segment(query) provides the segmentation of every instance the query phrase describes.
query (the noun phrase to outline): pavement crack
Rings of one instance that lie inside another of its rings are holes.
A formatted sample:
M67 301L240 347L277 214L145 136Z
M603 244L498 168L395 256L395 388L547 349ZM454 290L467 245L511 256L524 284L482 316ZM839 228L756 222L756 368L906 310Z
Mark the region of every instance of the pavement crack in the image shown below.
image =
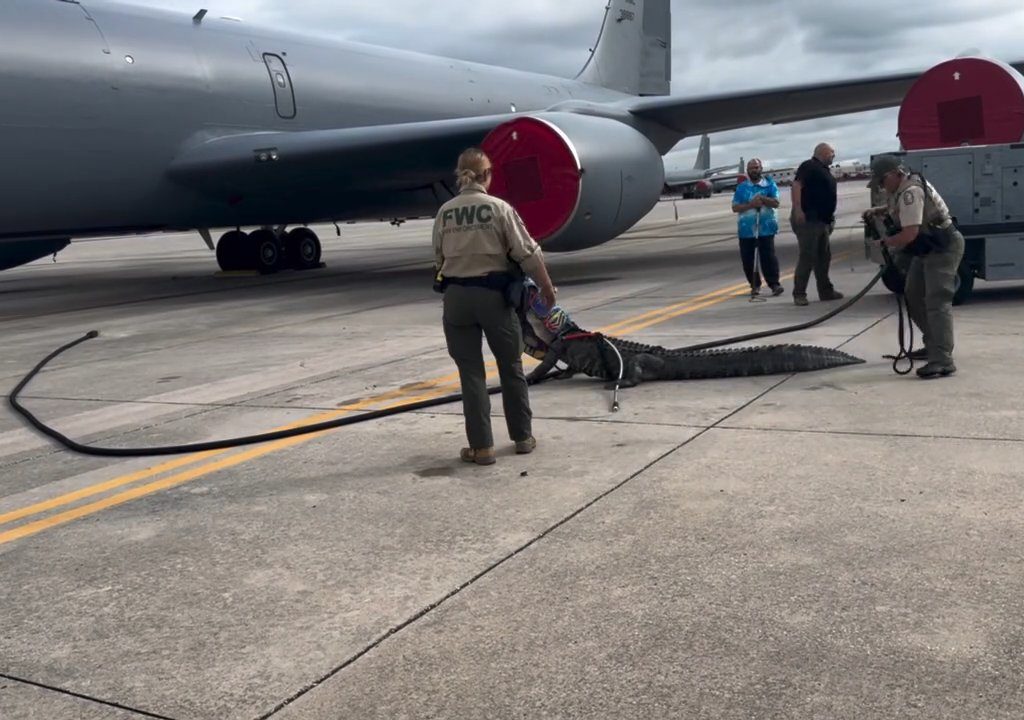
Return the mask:
M105 700L69 690L0 672L0 678L5 680L75 698L96 704L132 713L144 717L160 720L175 720L175 718L151 712L112 701Z
M1014 438L987 436L973 436L942 434L910 433L895 431L882 431L828 430L789 428L771 428L737 425L730 425L717 428L721 430L763 432L795 434L806 434L879 438L891 439L895 438L903 439L947 440L1010 443L1024 443L1024 438Z
M692 443L711 430L759 400L793 377L787 376L733 410L712 424L701 428L698 432L663 453L608 489L593 498L552 525L536 536L491 564L445 595L387 631L371 643L325 674L292 694L255 720L267 720L332 678L380 646L389 639L455 597L476 583L623 487L656 465Z

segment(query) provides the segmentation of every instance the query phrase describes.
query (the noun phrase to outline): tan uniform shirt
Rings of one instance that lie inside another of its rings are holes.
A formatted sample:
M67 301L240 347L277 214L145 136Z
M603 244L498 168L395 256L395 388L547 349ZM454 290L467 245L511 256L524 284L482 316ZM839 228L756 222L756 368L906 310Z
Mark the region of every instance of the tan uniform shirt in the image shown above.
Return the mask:
M487 194L481 185L471 184L439 209L433 228L433 247L436 265L444 277L479 277L491 272L503 272L509 269L509 256L529 274L536 269L542 258L541 248L531 237L519 215L512 206L500 198Z
M901 227L931 225L941 228L947 228L952 223L947 205L931 184L928 184L930 200L918 181L907 177L901 183L896 192L888 195L887 206L891 217L897 221Z

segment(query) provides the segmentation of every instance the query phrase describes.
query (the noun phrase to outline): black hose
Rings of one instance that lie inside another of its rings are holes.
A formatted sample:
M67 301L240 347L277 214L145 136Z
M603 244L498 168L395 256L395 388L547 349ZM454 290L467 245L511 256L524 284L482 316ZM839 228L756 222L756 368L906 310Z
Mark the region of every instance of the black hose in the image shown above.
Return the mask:
M673 352L688 352L724 346L756 339L794 332L815 326L844 311L866 295L882 276L885 270L884 265L872 280L858 293L838 307L816 319L795 325L787 326L782 328L754 333L672 349Z
M385 409L373 411L299 427L254 435L200 443L144 448L112 448L92 446L76 442L42 422L18 400L19 395L44 367L59 355L88 340L98 337L100 332L93 330L81 337L58 348L38 363L18 384L11 392L8 399L12 408L37 430L72 451L86 455L106 457L140 457L185 454L245 446L314 433L408 412L460 401L463 394L456 393ZM863 290L842 305L817 319L796 325L680 348L676 351L693 351L737 343L758 338L798 331L819 324L843 311L867 294L882 276L884 267ZM547 375L529 382L534 385L559 372L554 367ZM500 386L488 388L489 396L501 392Z
M99 336L99 332L94 330L84 336L57 349L37 364L14 389L9 396L9 404L36 429L72 451L87 455L107 457L136 457L194 453L238 447L314 433L398 414L455 402L462 399L462 393L456 393L386 409L368 412L304 426L261 434L193 444L143 448L110 448L85 445L71 439L45 424L19 402L18 396L37 374L50 362L59 355L88 340ZM501 387L488 388L488 394L500 393Z

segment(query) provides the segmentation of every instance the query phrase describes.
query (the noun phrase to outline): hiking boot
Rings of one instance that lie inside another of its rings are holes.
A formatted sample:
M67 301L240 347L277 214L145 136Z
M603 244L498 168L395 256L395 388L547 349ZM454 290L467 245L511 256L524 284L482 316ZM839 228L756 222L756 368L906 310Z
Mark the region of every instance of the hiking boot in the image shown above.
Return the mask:
M805 295L800 295L794 294L793 297L794 304L798 306L806 306L810 303Z
M837 291L833 290L819 296L821 301L828 301L841 299L845 296Z
M775 285L771 287L772 295L778 296L784 293L784 288L780 285Z
M515 450L517 454L529 454L536 448L537 442L535 438L531 436L525 440L515 442Z
M917 375L922 378L929 379L939 377L943 377L951 375L956 372L956 367L951 361L946 363L930 362L917 370Z
M908 353L907 357L912 360L928 360L928 355L926 348L921 348Z
M476 449L468 448L461 448L460 457L464 462L473 463L480 465L491 465L496 463L496 455L493 447Z

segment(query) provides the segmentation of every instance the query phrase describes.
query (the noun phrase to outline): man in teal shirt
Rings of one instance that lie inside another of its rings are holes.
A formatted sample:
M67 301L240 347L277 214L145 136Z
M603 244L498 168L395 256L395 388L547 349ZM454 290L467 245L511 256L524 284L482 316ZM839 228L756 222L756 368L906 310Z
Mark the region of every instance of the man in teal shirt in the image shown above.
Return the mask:
M774 246L774 238L778 231L777 209L779 205L779 191L775 181L763 175L762 161L754 157L747 164L747 180L737 185L732 202L732 211L738 214L738 232L742 265L753 296L760 295L761 275L755 268L755 250L760 256L760 266L767 284L775 297L784 291L779 281L779 265Z

